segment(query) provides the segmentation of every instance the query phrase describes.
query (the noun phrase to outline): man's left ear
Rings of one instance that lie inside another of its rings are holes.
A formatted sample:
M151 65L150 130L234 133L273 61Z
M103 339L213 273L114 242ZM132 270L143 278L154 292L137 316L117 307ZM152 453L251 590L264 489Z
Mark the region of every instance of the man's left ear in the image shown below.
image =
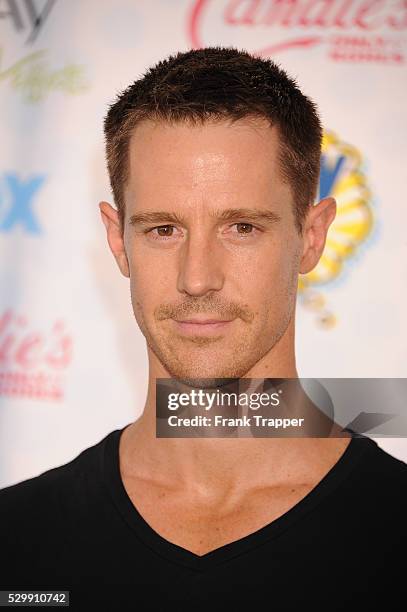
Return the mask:
M310 272L317 264L323 252L325 245L328 230L336 215L336 200L332 197L328 197L323 199L316 205L311 206L307 215L304 225L303 237L304 241L303 253L300 264L299 271L302 274Z

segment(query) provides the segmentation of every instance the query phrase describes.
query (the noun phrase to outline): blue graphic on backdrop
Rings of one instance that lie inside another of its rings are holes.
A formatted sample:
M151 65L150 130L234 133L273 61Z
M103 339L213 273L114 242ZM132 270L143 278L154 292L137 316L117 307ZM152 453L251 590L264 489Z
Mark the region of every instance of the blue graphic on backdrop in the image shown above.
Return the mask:
M37 194L45 180L45 175L34 175L26 179L22 179L16 173L5 173L2 177L0 183L0 232L11 232L17 227L22 228L25 232L33 234L41 234L41 229L34 208L34 204Z
M327 162L326 156L322 154L321 157L320 182L319 185L319 195L317 199L320 200L327 197L332 194L336 182L340 173L342 167L345 161L345 156L341 155L335 160L335 164L331 167Z

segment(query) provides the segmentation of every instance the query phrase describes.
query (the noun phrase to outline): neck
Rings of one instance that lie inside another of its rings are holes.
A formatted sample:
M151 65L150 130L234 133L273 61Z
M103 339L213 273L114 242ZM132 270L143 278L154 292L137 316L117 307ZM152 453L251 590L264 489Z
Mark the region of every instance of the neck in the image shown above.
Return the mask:
M139 419L124 430L120 445L122 470L129 476L160 481L169 485L180 486L194 491L205 490L224 492L239 488L283 482L291 477L297 481L310 476L310 466L326 453L326 443L335 452L332 439L300 438L289 437L281 438L156 438L156 378L171 378L153 352L149 348L149 385L144 410ZM295 361L293 330L287 330L281 341L240 379L246 391L252 391L255 379L274 378L298 378Z

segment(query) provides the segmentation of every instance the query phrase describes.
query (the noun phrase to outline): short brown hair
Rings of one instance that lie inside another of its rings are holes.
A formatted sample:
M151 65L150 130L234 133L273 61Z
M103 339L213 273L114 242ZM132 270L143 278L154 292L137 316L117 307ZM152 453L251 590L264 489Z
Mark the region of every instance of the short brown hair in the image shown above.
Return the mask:
M317 196L319 182L321 150L323 131L315 103L301 92L295 80L270 59L264 59L235 48L217 46L177 53L158 63L121 93L110 107L104 121L107 164L114 198L123 232L125 213L123 190L128 178L128 150L130 137L137 123L144 119L163 120L169 122L189 121L202 123L211 119L238 119L255 116L267 119L271 125L276 125L279 133L279 165L282 178L290 184L297 230L302 233L304 217Z

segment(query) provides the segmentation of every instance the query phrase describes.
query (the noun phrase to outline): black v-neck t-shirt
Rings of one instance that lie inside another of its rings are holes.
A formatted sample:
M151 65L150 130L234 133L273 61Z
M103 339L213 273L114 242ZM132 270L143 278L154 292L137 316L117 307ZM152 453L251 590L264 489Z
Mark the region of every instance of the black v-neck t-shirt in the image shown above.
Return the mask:
M355 435L337 462L317 485L291 509L269 524L248 535L201 556L168 541L152 529L133 505L124 488L119 469L119 441L123 428L110 433L98 443L86 449L71 461L32 478L0 490L0 590L70 590L70 610L133 610L137 611L254 610L396 610L406 607L406 513L407 464L384 451L371 438Z

